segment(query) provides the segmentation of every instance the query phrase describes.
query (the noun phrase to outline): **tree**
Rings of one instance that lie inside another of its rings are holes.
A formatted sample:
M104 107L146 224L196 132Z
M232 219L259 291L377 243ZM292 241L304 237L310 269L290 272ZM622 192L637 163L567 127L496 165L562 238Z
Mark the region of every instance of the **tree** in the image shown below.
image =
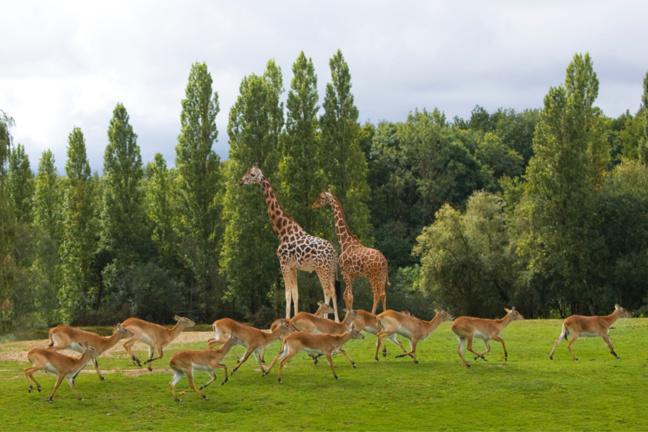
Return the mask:
M146 211L149 223L152 228L152 239L156 247L158 256L164 267L175 267L177 254L175 250L177 242L176 233L174 229L173 220L176 209L173 200L173 174L168 169L163 155L156 153L153 161L146 167L147 177L145 195Z
M264 201L256 188L243 187L239 183L241 177L252 164L257 163L270 177L275 175L279 153L278 144L283 122L283 106L280 100L282 89L281 72L275 62L270 60L263 76L251 75L244 78L240 86L240 93L229 114L228 134L230 141L230 156L227 169L223 217L225 225L224 241L220 259L221 267L228 283L227 297L235 302L239 309L251 318L270 302L269 294L278 277L278 264L275 253L277 242L273 234L266 212Z
M326 86L326 93L323 106L324 112L320 119L321 131L321 149L323 153L321 159L324 163L324 169L328 184L341 202L348 219L348 223L355 233L363 240L368 240L370 231L369 212L367 203L369 199L369 187L367 183L367 162L363 150L360 146L362 131L358 122L358 113L351 90L351 78L348 65L339 49L329 61L332 79Z
M33 177L28 156L26 155L24 146L19 144L9 152L9 174L8 181L9 193L15 213L17 222L23 224L30 224L33 218L32 211L32 203L34 190Z
M212 78L205 63L196 63L192 65L185 93L185 97L182 101L181 130L176 148L176 154L178 219L176 223L180 238L179 251L181 258L190 271L194 281L192 290L187 297L191 308L197 308L204 317L210 316L222 293L222 283L218 274L218 257L222 233L221 214L222 184L219 156L211 149L218 136L215 119L219 111L218 94L212 90Z
M385 253L390 262L399 265L413 265L413 259L407 256L415 241L416 236L423 227L432 223L436 211L446 202L460 208L473 190L483 188L487 181L480 163L463 143L458 131L451 129L447 123L444 115L439 110L411 112L406 122L394 124L387 123L379 125L373 139L370 163L371 206L372 218L377 229L375 234L377 247Z
M62 223L63 203L61 185L54 163L54 154L48 150L43 153L39 163L38 173L35 180L35 189L33 206L34 212L34 227L36 231L36 256L32 267L37 303L35 307L43 316L45 324L52 324L56 322L58 305L57 294L60 278L59 267L59 250L61 243L63 223Z
M499 136L492 132L486 132L479 141L476 152L476 157L488 171L488 175L493 178L493 182L502 177L517 177L523 173L523 158L513 149L504 145Z
M602 177L602 171L607 163L605 134L601 127L601 113L593 105L598 93L598 81L589 55L575 55L567 70L564 86L551 88L545 98L543 111L536 129L533 143L534 155L529 163L526 174L528 179L526 195L520 204L520 217L528 217L529 223L518 239L519 254L526 255L529 272L542 279L542 285L550 287L549 299L562 313L583 311L594 312L595 300L601 287L598 260L603 254L601 240L595 229L593 198Z
M606 255L602 272L605 276L604 286L606 290L598 301L606 305L618 303L631 310L639 309L648 299L648 291L645 282L648 277L648 208L648 166L636 160L625 160L614 168L605 178L601 193L597 195L595 211L600 216L597 230L604 239Z
M641 130L641 135L638 141L639 159L644 163L648 163L648 71L645 75L643 82L643 90L640 109L636 116L636 122L638 123Z
M68 137L67 158L65 169L63 216L62 239L60 248L61 270L61 283L58 291L59 313L60 319L65 322L72 322L79 319L92 304L91 295L97 293L97 282L93 278L91 268L93 257L97 249L98 237L98 226L95 214L94 196L95 189L92 182L90 166L87 157L84 137L80 128L74 128Z
M325 185L325 178L321 158L323 153L320 149L319 124L317 117L318 103L317 80L312 60L301 51L292 67L293 76L286 104L287 110L285 131L281 138L281 158L279 163L280 197L282 204L288 213L309 232L319 235L323 228L323 217L310 207Z
M10 129L14 123L12 118L0 110L0 219L3 223L0 223L0 330L6 330L12 325L13 313L13 304L12 299L13 295L12 270L14 263L11 255L12 251L14 236L15 214L11 205L9 190L7 171L7 164L11 147L12 139Z
M477 192L470 197L464 214L448 205L444 205L437 213L434 223L424 229L418 238L414 251L421 259L421 267L419 283L424 290L428 291L433 299L459 314L495 316L512 300L515 289L515 274L512 270L514 257L510 254L503 200L499 196L483 192Z
M128 113L123 104L117 104L113 112L108 131L108 143L104 156L104 184L102 219L102 245L114 259L118 259L126 261L140 261L145 255L147 235L141 183L143 176L143 168L137 138L130 123Z

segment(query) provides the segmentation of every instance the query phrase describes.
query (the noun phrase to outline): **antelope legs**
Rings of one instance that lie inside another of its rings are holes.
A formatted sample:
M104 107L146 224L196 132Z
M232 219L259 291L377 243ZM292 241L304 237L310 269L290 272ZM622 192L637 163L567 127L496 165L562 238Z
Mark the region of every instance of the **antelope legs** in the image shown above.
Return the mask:
M457 352L465 366L467 367L471 367L471 365L465 360L464 353L466 341L466 338L461 337L460 339L459 337L459 344L457 348Z
M620 359L620 358L615 351L611 341L609 335L605 334L601 336L608 346L610 350L610 352L616 359Z
M134 355L132 351L132 347L136 341L136 339L135 338L131 338L125 342L123 346L131 358L134 364L138 366L138 367L142 367L142 364L138 357Z
M492 339L501 343L504 353L504 361L507 361L508 357L508 354L504 340L499 336L493 336Z
M36 390L41 393L42 387L36 380L33 376L34 375L32 374L42 369L39 367L31 367L24 370L27 379L29 383L28 392L31 393L33 389L33 387L32 383L36 385Z

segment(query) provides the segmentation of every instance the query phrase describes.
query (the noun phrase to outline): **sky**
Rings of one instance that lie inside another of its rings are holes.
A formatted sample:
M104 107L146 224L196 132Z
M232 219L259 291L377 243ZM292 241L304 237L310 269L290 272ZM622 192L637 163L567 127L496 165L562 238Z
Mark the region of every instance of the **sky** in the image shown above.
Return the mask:
M14 140L26 146L34 170L41 152L49 148L54 152L59 169L65 165L67 137L74 126L83 128L92 170L101 171L111 111L119 101L127 107L146 164L160 151L173 166L184 89L192 62L207 62L222 108L217 120L219 138L213 149L225 159L229 153L226 130L229 109L237 97L239 84L246 74L262 72L268 59L274 58L283 70L286 91L290 83L292 63L302 49L315 63L321 102L329 76L328 59L340 48L350 67L355 99L362 121L402 121L412 109L439 108L449 117L468 116L476 104L492 110L502 107L521 109L540 107L548 88L562 83L566 66L576 52L590 52L600 81L598 104L610 117L639 108L643 76L648 70L648 1L459 1L262 1L58 1L0 0L0 108L15 119Z

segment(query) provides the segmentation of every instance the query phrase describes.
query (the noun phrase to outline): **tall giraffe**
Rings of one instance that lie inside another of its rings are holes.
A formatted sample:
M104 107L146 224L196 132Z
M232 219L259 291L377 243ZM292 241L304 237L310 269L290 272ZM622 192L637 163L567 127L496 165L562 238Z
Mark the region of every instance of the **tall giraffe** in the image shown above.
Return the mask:
M344 212L338 199L331 192L322 192L312 206L314 208L320 208L326 205L330 205L333 211L337 237L341 250L339 261L340 268L345 285L344 298L346 308L351 311L353 304L353 282L359 276L365 276L369 281L373 291L373 299L372 314L376 313L379 302L382 301L383 310L387 310L386 305L386 288L389 284L388 277L388 264L384 255L378 250L364 246L360 241L351 231L346 222Z
M335 249L329 241L309 235L301 226L284 211L277 199L270 181L266 178L258 167L254 164L241 179L241 184L258 184L262 186L268 214L272 225L272 229L280 242L276 252L279 259L281 271L284 279L286 304L286 319L290 319L291 305L292 299L294 314L298 313L298 293L297 270L310 272L315 271L320 281L324 294L324 300L327 305L332 299L335 319L339 321L336 292L335 291L335 279L337 271L337 255Z

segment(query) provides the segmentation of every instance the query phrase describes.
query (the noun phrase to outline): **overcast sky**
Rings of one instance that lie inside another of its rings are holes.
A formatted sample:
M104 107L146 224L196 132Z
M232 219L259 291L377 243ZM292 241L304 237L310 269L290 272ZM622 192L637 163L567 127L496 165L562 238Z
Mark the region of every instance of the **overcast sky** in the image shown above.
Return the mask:
M101 170L108 123L115 103L126 104L146 164L158 150L172 165L179 126L180 103L192 61L206 61L221 99L221 112L218 118L219 140L214 149L223 157L227 157L226 121L243 75L262 72L267 59L274 57L283 70L285 88L289 88L291 65L301 49L315 61L321 98L324 84L329 80L328 58L340 47L351 68L354 93L362 121L401 120L414 108L441 108L449 118L468 115L476 103L490 110L500 107L525 108L540 107L548 87L562 83L566 66L575 52L590 51L600 82L598 105L609 115L618 115L627 109L638 110L642 79L648 68L648 2L636 1L464 1L460 2L404 1L122 1L3 1L0 10L0 108L15 118L14 138L26 146L34 168L43 149L52 148L60 168L64 165L67 136L75 125L83 129L93 170Z

